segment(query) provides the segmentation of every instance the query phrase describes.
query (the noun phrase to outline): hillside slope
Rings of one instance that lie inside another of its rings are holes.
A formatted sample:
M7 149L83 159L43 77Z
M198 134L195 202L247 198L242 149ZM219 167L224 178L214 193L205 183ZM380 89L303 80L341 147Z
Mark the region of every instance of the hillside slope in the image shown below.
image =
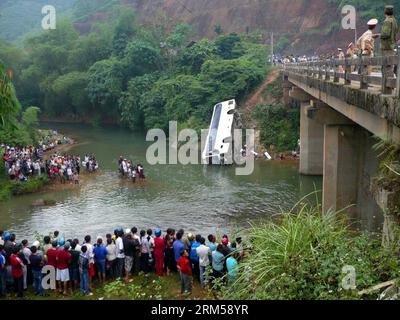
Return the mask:
M126 5L135 9L139 20L149 24L172 24L181 21L191 24L193 28L193 38L215 37L215 27L220 26L225 33L236 32L240 33L260 30L265 36L265 41L269 41L270 33L274 31L276 50L285 53L324 53L329 50L345 46L349 42L354 40L354 31L341 29L341 7L346 4L354 4L358 10L358 22L359 34L364 31L366 20L374 16L383 21L383 9L386 2L381 0L250 0L0 0L0 38L12 41L40 26L42 16L40 10L44 4L53 4L61 14L68 12L76 27L82 33L87 33L94 22L107 19L107 15L115 6ZM400 0L390 1L400 9Z

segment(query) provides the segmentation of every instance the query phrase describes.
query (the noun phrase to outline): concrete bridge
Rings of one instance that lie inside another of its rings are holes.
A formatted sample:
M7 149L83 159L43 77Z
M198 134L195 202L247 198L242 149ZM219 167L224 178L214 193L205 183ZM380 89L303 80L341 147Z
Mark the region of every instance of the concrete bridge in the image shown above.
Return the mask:
M286 99L296 99L301 105L301 150L300 173L306 175L323 175L323 212L330 210L337 211L352 206L347 210L353 218L360 219L367 228L371 229L382 224L382 203L377 200L372 181L378 171L378 153L373 147L377 142L376 137L400 143L400 113L399 96L400 80L381 72L382 66L388 69L399 65L399 56L381 58L371 58L310 62L285 65L282 70L284 77L284 95Z

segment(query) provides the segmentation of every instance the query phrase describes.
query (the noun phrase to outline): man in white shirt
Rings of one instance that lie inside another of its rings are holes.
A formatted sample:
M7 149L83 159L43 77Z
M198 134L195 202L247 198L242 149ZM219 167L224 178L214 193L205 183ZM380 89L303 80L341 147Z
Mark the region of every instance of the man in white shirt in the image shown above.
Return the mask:
M211 251L209 247L205 245L206 241L203 237L200 240L200 245L196 250L197 254L199 257L199 263L200 275L201 287L204 289L207 283L205 276L206 268L210 265L209 256L211 253Z
M123 270L125 262L125 257L123 239L123 233L122 228L121 230L117 230L116 229L115 234L117 237L116 241L117 259L116 276L121 279L123 279Z

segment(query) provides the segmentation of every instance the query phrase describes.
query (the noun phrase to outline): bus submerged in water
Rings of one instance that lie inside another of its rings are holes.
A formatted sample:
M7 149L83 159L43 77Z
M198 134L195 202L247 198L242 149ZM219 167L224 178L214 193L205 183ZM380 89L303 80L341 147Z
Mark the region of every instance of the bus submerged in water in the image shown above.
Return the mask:
M234 130L240 127L236 101L234 99L228 101L222 102L215 105L208 134L202 155L202 160L204 164L215 165L229 165L233 164L233 142Z

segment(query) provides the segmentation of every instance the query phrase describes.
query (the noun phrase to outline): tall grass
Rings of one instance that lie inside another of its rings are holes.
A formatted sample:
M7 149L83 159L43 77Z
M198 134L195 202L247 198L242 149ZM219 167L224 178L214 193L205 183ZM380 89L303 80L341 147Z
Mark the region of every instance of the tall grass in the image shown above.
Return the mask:
M321 214L320 207L304 204L289 213L282 215L278 222L267 222L263 225L255 226L248 230L249 240L249 246L247 250L247 257L240 263L238 279L224 293L224 299L341 299L358 298L357 291L398 276L399 272L397 258L391 251L383 251L378 240L366 234L356 234L349 229L340 214L334 213ZM345 290L340 286L344 276L341 269L347 265L355 266L356 272L356 279L357 289L352 291Z

